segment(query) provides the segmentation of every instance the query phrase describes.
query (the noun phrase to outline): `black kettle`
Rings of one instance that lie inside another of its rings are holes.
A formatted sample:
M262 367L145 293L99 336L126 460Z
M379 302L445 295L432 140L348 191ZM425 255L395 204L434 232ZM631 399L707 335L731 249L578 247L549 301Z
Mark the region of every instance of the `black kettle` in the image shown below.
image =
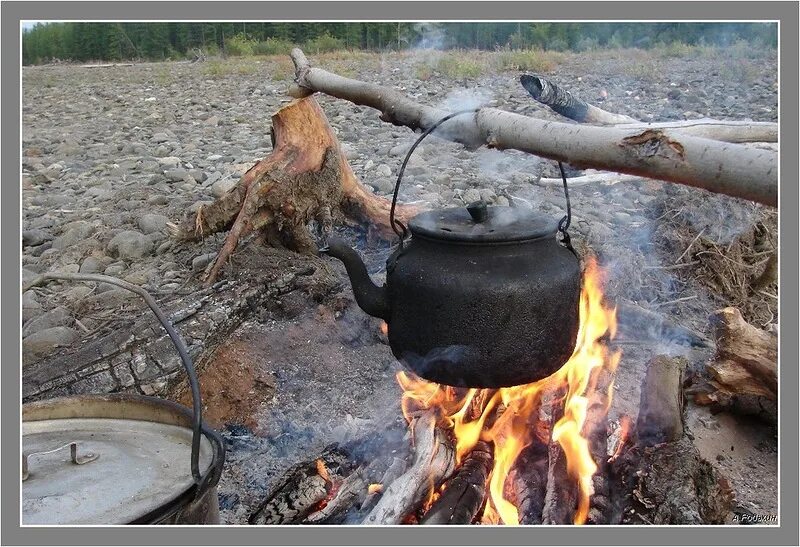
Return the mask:
M426 131L410 149L399 174L392 206L391 222L401 241L387 261L386 285L378 287L371 280L359 255L339 239L331 237L324 252L344 262L358 305L368 314L386 320L391 351L404 365L426 380L458 387L496 388L524 384L543 379L559 369L572 356L579 326L578 310L581 286L581 265L567 234L569 214L559 221L523 208L489 206L479 201L466 207L425 211L409 221L410 240L406 228L393 217L401 177L413 149L437 126L460 112L445 117Z

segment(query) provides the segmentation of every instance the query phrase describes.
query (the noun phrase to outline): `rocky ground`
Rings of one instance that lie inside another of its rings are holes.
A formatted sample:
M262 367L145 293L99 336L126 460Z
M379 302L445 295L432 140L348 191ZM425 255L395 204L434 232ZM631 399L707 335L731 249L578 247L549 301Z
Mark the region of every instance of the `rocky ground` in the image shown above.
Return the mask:
M269 116L285 102L289 76L286 60L258 59L183 63L152 63L106 68L63 66L23 68L22 259L24 280L46 271L106 273L164 294L197 286L197 275L220 245L219 236L184 245L169 240L165 226L226 192L251 165L270 151ZM324 445L398 416L399 390L392 379L396 366L375 325L348 308L329 316L312 302L302 302L297 314L246 321L233 337L239 345L231 360L258 362L261 379L244 383L240 404L249 397L246 416L234 409L218 416L231 450L221 488L224 520L239 523L284 469ZM634 302L703 333L708 313L736 299L684 271L660 269L675 262L685 247L674 243L701 231L717 245L730 246L760 223L768 233L765 249L776 244L776 214L766 208L688 188L650 181L577 187L571 190L574 238L584 251L591 247L607 270L609 296ZM701 118L777 121L777 61L773 52L752 58L739 55L669 57L638 51L612 51L563 56L549 77L598 106L646 121ZM556 164L512 151L465 150L462 146L431 138L420 147L405 176L401 199L437 206L463 204L481 197L495 204L514 202L560 217L565 209L562 189L538 184L541 176L556 177ZM488 68L479 76L443 76L435 52L382 55L332 56L318 63L333 71L400 89L420 102L452 108L486 104L532 116L558 119L533 101L518 82L519 71ZM697 410L689 423L704 454L730 476L742 507L759 514L777 512L777 437L771 429L746 425ZM60 348L72 346L119 314L119 293L106 286L62 285L23 293L23 369ZM383 196L391 192L404 149L416 138L411 130L386 125L373 110L322 96L320 102L344 146L356 176ZM682 351L666 338L628 353L620 366L617 414L634 413L646 354ZM765 328L777 323L777 306L768 299L755 303L745 317ZM373 273L380 275L389 245L363 246ZM343 281L338 292L350 294Z

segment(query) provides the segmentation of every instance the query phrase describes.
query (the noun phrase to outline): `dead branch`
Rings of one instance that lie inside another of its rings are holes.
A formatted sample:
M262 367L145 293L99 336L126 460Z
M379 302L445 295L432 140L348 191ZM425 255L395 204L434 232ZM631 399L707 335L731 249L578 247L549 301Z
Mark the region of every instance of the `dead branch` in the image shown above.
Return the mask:
M754 149L737 144L725 143L661 129L625 129L567 124L537 119L486 107L473 115L461 116L447 122L439 133L443 137L473 147L484 145L501 149L511 148L555 160L567 162L579 168L595 168L679 183L750 200L777 207L777 154L771 151ZM291 55L296 68L296 82L305 94L316 91L380 110L382 120L416 129L428 127L448 112L419 104L395 90L341 76L310 66L302 50L294 49Z

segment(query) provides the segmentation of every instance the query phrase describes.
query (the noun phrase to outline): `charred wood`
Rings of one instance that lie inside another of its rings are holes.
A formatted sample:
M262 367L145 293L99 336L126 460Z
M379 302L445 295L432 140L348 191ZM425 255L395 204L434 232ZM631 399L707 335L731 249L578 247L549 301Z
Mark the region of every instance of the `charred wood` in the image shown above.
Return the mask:
M444 484L442 493L421 520L419 524L470 524L478 515L485 502L486 494L486 486L493 462L493 454L491 446L483 441L479 441L472 450L464 459L456 474Z

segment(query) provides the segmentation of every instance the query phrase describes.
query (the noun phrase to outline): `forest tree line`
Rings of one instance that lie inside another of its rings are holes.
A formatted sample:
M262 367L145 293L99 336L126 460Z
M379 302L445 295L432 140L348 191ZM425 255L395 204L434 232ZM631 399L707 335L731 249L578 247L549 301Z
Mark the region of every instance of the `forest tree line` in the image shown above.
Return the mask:
M427 23L405 22L369 23L359 22L321 23L215 22L211 23L179 22L93 23L69 22L65 23L39 23L23 31L23 64L33 64L55 60L159 60L185 58L200 50L205 54L285 54L293 45L306 46L310 53L343 49L379 50L416 48L420 47L482 49L508 48L582 51L597 48L648 48L677 42L693 45L724 46L743 41L759 47L777 47L777 25L761 23L527 23L523 22L459 23Z

